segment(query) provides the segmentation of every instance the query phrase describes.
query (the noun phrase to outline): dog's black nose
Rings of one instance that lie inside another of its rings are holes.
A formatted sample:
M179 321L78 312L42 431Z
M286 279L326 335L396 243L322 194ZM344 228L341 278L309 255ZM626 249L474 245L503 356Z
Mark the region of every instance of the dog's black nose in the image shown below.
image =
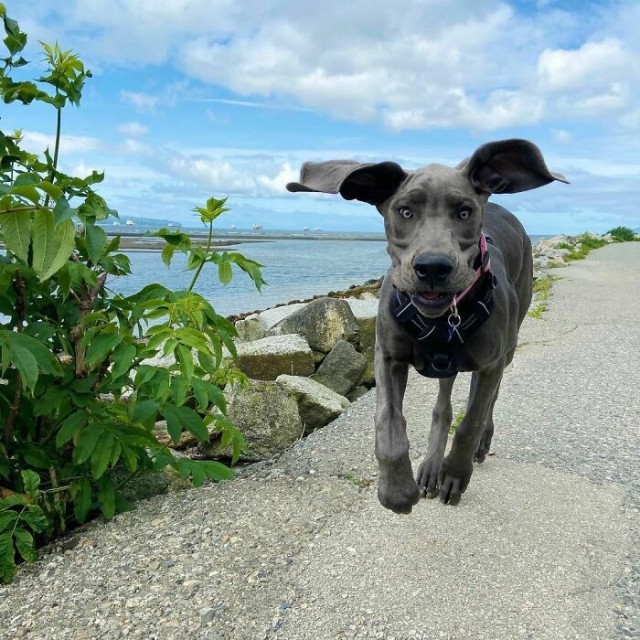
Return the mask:
M414 270L419 280L433 286L444 283L454 267L453 262L444 254L422 253L415 257L413 264Z

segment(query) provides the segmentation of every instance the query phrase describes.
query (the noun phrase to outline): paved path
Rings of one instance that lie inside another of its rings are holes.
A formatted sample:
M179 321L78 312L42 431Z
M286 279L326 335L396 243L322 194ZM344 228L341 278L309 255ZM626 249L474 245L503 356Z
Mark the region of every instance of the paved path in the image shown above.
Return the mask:
M478 468L458 508L424 500L406 517L382 510L375 497L376 466L373 457L374 394L368 394L331 425L307 438L275 463L264 465L236 482L146 501L136 512L121 515L108 524L93 523L36 564L22 568L14 585L0 590L0 638L172 638L325 640L343 638L486 640L606 640L640 637L640 374L638 369L640 300L640 242L606 247L560 271L545 321L527 319L521 335L522 344L505 379L495 413L494 455ZM415 464L425 450L428 418L434 393L434 382L412 375L405 404ZM467 379L457 382L454 411L463 409Z

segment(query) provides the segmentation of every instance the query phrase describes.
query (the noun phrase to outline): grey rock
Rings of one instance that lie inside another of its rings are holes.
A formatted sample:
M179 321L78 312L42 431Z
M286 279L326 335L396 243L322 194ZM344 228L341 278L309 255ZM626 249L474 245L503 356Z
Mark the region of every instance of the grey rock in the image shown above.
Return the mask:
M289 335L273 336L250 342L237 344L237 356L234 362L237 367L249 377L258 380L274 380L281 374L309 376L315 371L313 353L306 341L299 335L293 334Z
M369 388L361 384L351 391L348 396L348 400L353 403L363 396L369 392Z
M348 342L341 340L335 346L319 366L312 378L340 395L345 396L361 382L367 363L366 357L360 353Z
M276 382L284 388L288 394L296 399L301 419L307 430L312 430L325 425L337 417L351 404L346 398L336 393L322 384L310 378L295 376L282 375L277 378Z
M312 349L326 353L330 351L340 339L352 342L357 342L358 336L358 324L351 309L346 301L333 298L325 297L314 300L281 321L268 331L267 335L271 336L291 334L299 334L305 338Z
M260 339L266 336L267 331L276 324L293 313L304 307L306 303L296 303L292 304L276 307L252 314L244 319L236 322L235 326L242 341L251 341Z
M228 408L227 417L242 433L246 442L246 451L241 458L251 461L257 461L270 458L286 449L299 439L302 431L302 423L296 400L287 393L280 385L273 381L262 381L250 380L248 388L236 387L227 394ZM231 451L222 448L219 441L200 445L201 452L210 457L230 456Z
M347 300L358 324L359 329L360 351L366 358L366 365L365 370L362 376L362 381L369 386L375 384L374 358L375 353L376 327L379 300L374 297L373 299L361 300L353 299Z
M266 335L266 330L256 315L253 315L238 321L234 325L238 334L238 339L243 342L251 342L262 338Z

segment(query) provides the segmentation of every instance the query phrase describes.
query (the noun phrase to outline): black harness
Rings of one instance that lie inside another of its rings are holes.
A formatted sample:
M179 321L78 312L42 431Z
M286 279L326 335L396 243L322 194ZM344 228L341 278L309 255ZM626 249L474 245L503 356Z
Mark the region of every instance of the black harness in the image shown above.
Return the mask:
M390 302L390 311L393 318L420 346L424 366L416 371L425 377L441 378L454 376L459 370L460 361L466 352L466 338L483 324L489 317L494 307L493 292L497 280L490 271L485 270L474 286L474 293L472 297L465 296L459 307L454 303L448 313L434 319L424 317L413 303L410 295L394 287Z

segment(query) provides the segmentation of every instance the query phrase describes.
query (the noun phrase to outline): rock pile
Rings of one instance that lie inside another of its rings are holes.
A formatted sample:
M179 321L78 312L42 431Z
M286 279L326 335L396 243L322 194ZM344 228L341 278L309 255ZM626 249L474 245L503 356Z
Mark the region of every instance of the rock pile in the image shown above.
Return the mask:
M244 458L251 461L266 459L287 448L303 435L325 425L337 417L374 384L373 364L378 300L367 294L366 299L322 297L307 303L296 303L252 314L235 323L239 338L234 365L251 380L247 388L235 388L228 392L228 417L242 432L248 445ZM204 454L210 456L225 455L216 442L201 448Z
M534 280L545 275L547 269L564 267L568 265L572 255L583 250L584 245L588 244L592 248L617 241L610 235L601 235L589 233L584 233L577 236L558 235L540 240L533 248Z

